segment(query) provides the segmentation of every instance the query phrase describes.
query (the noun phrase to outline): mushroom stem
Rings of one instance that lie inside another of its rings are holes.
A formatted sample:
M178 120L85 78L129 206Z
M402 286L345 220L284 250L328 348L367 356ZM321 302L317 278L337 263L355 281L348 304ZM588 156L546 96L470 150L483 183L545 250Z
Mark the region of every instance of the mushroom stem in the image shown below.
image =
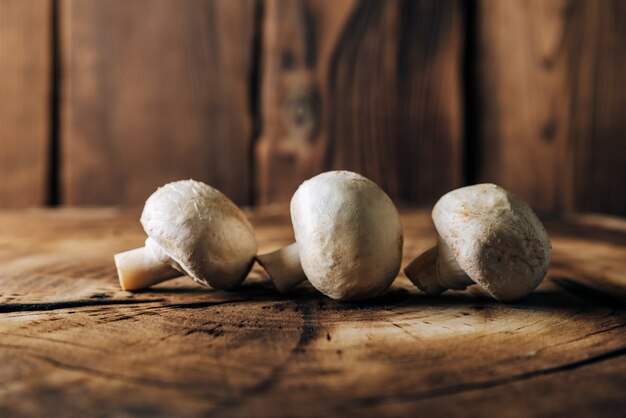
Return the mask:
M439 284L446 289L463 290L474 282L465 272L460 266L456 260L456 258L449 246L440 238L438 238L437 276Z
M413 260L404 270L406 276L422 291L427 294L434 295L439 294L447 289L439 284L437 270L438 246L433 246Z
M257 260L270 276L275 286L281 293L285 293L307 279L301 265L297 242L273 252L256 256Z
M414 260L406 267L404 271L407 277L421 290L427 294L434 295L439 294L448 289L462 290L474 283L472 279L468 277L458 263L449 247L440 239L438 245L432 247Z
M132 291L139 290L164 281L180 276L182 273L168 264L164 263L153 256L151 252L145 247L139 248L116 254L114 258L117 269L120 284L123 290Z

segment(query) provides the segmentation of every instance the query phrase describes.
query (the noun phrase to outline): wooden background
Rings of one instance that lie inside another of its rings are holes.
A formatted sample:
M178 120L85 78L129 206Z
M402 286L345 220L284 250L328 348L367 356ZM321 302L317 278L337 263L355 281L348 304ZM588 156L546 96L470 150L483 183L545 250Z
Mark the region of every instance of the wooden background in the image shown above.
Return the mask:
M0 208L52 205L139 205L161 183L190 176L216 186L242 206L286 202L302 180L327 169L342 168L358 171L379 183L399 203L430 204L452 187L482 181L495 181L519 194L539 210L551 212L594 211L626 216L626 1L507 0L387 0L31 0L0 0Z

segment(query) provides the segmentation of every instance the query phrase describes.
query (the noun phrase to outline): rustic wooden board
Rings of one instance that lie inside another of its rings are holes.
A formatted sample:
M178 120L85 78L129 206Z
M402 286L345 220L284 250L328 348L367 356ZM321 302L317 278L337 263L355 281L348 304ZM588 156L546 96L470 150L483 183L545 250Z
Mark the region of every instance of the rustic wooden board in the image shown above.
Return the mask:
M37 2L17 0L0 0L0 179L0 207L14 207L37 206L45 204L48 198L47 189L48 159L50 128L50 101L52 68L51 59L51 27L52 17L51 0L42 0Z
M626 221L590 216L547 222L554 248L554 261L548 279L536 293L518 303L502 304L490 300L478 289L432 297L423 296L402 276L388 293L370 303L342 304L323 297L306 285L287 296L278 296L256 267L247 284L236 293L203 289L184 277L136 294L119 291L112 258L114 252L140 245L144 237L137 221L138 211L62 209L54 211L0 212L0 416L38 416L61 417L109 416L191 417L205 415L225 417L248 416L415 416L416 412L428 416L624 416L626 373ZM251 214L262 252L290 242L292 232L286 215L267 213ZM410 211L401 215L406 233L405 262L435 241L426 211Z
M252 128L250 109L249 78L251 73L255 6L253 0L202 0L76 1L62 0L61 19L63 34L62 48L64 67L62 143L63 155L62 190L63 204L140 204L157 186L169 181L190 177L213 184L238 203L248 203L250 199L250 171Z
M477 118L479 145L479 179L496 182L520 195L535 207L546 210L593 211L626 215L626 190L623 186L626 163L626 149L623 145L623 133L626 129L624 110L626 106L626 92L622 87L626 82L626 28L622 23L626 17L626 8L621 1L571 1L553 0L511 1L481 0L478 11L477 73L479 80L478 97L479 111L471 115Z
M257 198L260 203L288 201L299 184L315 174L330 169L347 169L359 172L380 184L392 197L419 203L428 203L462 182L461 133L460 65L462 37L461 3L455 0L443 1L424 0L407 2L393 1L386 2L347 0L269 0L264 3L261 103L262 132L256 147Z

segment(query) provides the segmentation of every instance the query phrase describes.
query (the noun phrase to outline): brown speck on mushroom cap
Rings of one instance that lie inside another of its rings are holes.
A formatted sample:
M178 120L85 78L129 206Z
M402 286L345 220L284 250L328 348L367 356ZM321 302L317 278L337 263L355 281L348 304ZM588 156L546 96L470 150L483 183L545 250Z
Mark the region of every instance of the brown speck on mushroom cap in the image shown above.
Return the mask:
M438 201L432 212L433 220L440 237L451 250L458 264L473 281L479 284L497 300L505 301L517 299L526 295L534 290L546 274L551 259L551 248L548 236L543 226L533 211L517 196L494 184L479 184L462 188L449 192Z

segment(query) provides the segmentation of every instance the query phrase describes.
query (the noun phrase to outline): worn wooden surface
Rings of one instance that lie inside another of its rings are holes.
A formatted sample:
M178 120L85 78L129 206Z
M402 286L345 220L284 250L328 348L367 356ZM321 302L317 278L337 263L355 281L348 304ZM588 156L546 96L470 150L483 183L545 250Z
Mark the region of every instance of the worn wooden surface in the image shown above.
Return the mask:
M320 172L335 168L357 171L375 181L393 197L419 203L431 203L438 196L462 183L461 100L462 7L460 1L393 1L385 2L361 0L269 0L264 3L261 104L262 130L256 149L257 198L260 203L287 202L302 181Z
M190 177L216 185L238 204L250 202L250 170L252 126L248 85L251 69L255 9L253 0L141 0L137 1L61 0L62 53L64 68L62 142L62 202L74 205L118 203L141 204L156 187L169 181Z
M30 1L14 0L0 0L0 179L0 207L42 206L47 202L48 194L50 96L52 83L51 76L51 21L51 0Z
M547 222L554 249L554 261L547 280L534 294L519 302L504 305L488 299L479 289L426 298L401 276L390 291L372 303L338 304L304 285L288 296L278 296L256 267L246 285L236 292L212 291L182 277L136 295L118 290L112 254L142 244L144 237L137 221L138 212L107 209L54 211L0 212L0 417L43 416L53 417L118 416L178 417L207 415L220 417L257 416L444 416L553 417L624 416L626 375L626 221L594 216ZM406 211L402 217L406 234L405 261L431 245L435 238L426 211ZM252 214L262 252L290 242L291 230L286 216L279 214Z
M626 82L626 41L626 28L622 23L626 17L626 5L620 1L581 1L547 0L513 1L483 0L478 2L477 25L478 39L475 59L479 84L475 91L477 136L479 145L478 177L482 180L494 181L520 195L537 209L562 211L599 211L626 216L626 190L624 186L626 151L624 145L626 90L622 87Z

